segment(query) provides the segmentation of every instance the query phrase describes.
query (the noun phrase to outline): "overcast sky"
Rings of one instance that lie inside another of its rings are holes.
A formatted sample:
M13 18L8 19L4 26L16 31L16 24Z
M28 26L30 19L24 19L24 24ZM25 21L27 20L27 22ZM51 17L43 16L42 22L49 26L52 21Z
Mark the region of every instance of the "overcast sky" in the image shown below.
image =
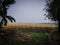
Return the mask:
M50 23L53 22L48 19L44 16L45 11L42 10L45 8L45 0L16 0L16 3L10 6L10 8L8 10L8 15L10 15L16 19L16 23ZM45 18L47 19L45 20L44 21Z

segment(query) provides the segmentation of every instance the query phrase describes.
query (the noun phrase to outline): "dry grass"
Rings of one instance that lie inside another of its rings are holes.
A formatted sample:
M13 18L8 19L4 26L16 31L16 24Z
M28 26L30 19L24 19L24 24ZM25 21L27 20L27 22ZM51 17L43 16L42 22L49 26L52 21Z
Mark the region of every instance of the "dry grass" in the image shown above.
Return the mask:
M3 27L8 28L19 28L24 27L22 28L28 27L26 28L31 27L48 27L46 28L50 27L49 28L53 27L57 27L57 25L53 24L6 24L8 25Z

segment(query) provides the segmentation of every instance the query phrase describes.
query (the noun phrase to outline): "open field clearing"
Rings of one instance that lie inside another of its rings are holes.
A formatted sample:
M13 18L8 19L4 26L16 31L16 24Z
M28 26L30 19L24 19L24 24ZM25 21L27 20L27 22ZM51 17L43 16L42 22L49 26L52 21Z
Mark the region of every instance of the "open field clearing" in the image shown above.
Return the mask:
M49 28L53 27L57 27L57 25L53 24L6 24L8 25L3 27L8 28L24 28L35 27L41 27L45 28L45 27Z
M7 26L4 26L3 30L2 30L5 35L4 36L6 35L6 37L3 37L7 39L7 43L9 41L11 42L8 44L13 45L48 45L52 43L53 42L54 42L54 44L56 43L50 39L52 38L51 37L53 37L53 39L55 39L54 36L51 36L52 33L56 30L57 30L57 25L53 24L7 24ZM10 40L8 40L9 37ZM10 39L10 37L11 37L11 38Z

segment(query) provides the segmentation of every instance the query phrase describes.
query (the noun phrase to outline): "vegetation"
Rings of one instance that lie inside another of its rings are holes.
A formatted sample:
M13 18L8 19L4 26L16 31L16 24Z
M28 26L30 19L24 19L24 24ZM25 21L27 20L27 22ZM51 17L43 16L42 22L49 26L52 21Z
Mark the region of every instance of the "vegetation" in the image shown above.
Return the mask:
M25 30L17 30L13 29L15 30L8 29L5 31L9 34L7 35L6 36L6 41L10 40L9 41L9 43L6 42L6 44L15 45L48 45L49 41L48 42L48 38L46 34L42 32L40 33L41 32L36 32ZM14 35L11 35L12 34ZM9 36L8 37L8 35L9 35ZM4 38L5 38L5 37L4 36ZM8 38L9 38L9 39L8 40Z
M59 6L60 2L59 0L47 0L46 4L47 2L47 4L46 8L47 6L46 10L48 13L48 15L46 15L48 18L54 21L57 21L58 25L58 31L60 34L60 4Z
M15 27L12 28L12 27L7 29L7 28L2 29L6 31L8 35L7 35L7 38L6 38L9 43L6 42L7 44L9 44L9 45L48 45L54 42L50 42L50 40L53 41L51 39L52 36L54 38L54 36L50 35L51 34L55 35L55 33L52 33L58 29L56 27L52 27L50 28L50 27L25 27L25 28L24 27L19 27L18 25L17 28ZM13 34L13 35L12 35ZM9 36L8 36L9 35ZM8 39L9 38L9 39Z
M14 21L15 22L15 19L12 17L7 15L7 10L8 9L10 4L13 4L15 2L15 0L0 0L0 15L2 18L1 22L0 22L0 45L53 45L54 44L54 45L60 45L60 42L59 42L60 40L59 40L60 37L59 37L59 35L58 35L56 30L57 30L57 27L55 27L50 24L51 25L50 27L48 26L48 27L45 26L45 27L40 27L40 26L35 27L34 25L31 27L28 26L26 27L24 26L24 27L19 27L19 26L13 27L13 28L9 28L7 27L7 29L5 28L4 29L1 29L1 27L2 25L7 25L8 22L8 20L10 20L12 22ZM58 28L60 33L60 13L59 12L60 12L60 5L59 5L60 3L59 3L60 1L59 0L52 0L51 3L49 2L49 3L47 3L47 6L48 8L47 8L47 11L48 11L48 16L47 17L53 20L55 20L58 21L59 26L58 26L59 28ZM7 19L9 19L7 20ZM50 1L50 0L49 0ZM44 26L44 25L43 25ZM52 27L51 27L52 26ZM55 31L56 31L56 32Z
M5 30L1 29L3 25L7 25L8 21L9 20L9 21L13 22L14 21L15 23L15 19L11 16L8 16L7 14L7 10L9 7L9 5L14 3L16 1L14 0L0 0L0 45L7 45L7 43L9 43L9 39L11 39L11 36L13 35L11 35L7 32ZM8 36L8 40L7 38ZM8 45L9 45L10 44L8 44ZM7 19L8 19L8 20L7 20Z
M9 20L9 21L13 22L14 21L15 23L15 19L11 16L8 16L7 14L7 10L9 7L9 5L14 3L16 1L12 0L0 0L0 18L1 16L2 20L0 20L0 27L1 29L2 25L7 25L8 21ZM7 19L8 19L8 20L7 20Z
M27 39L30 41L25 41L21 40L22 43L20 43L18 44L25 45L47 45L48 44L48 40L47 35L46 35L43 33L30 32L28 33L29 32L24 32L27 33L33 38L31 40ZM27 37L26 36L26 38L27 38Z
M58 24L58 33L56 33L56 36L58 36L56 37L57 38L56 40L58 41L56 45L60 45L60 1L59 0L47 0L47 8L46 9L47 12L48 12L48 15L46 15L50 19L54 21L57 21ZM57 38L58 37L58 38Z

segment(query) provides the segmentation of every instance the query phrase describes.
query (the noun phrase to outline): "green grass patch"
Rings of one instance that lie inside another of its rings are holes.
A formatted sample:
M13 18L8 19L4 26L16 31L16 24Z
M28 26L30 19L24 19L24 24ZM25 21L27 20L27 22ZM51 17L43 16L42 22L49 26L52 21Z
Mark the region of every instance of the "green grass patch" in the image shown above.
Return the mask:
M29 34L33 39L30 41L24 41L26 42L19 40L21 41L15 41L16 44L13 45L48 45L49 41L48 43L48 38L46 34L45 33L41 33L28 31L22 30L22 32Z

